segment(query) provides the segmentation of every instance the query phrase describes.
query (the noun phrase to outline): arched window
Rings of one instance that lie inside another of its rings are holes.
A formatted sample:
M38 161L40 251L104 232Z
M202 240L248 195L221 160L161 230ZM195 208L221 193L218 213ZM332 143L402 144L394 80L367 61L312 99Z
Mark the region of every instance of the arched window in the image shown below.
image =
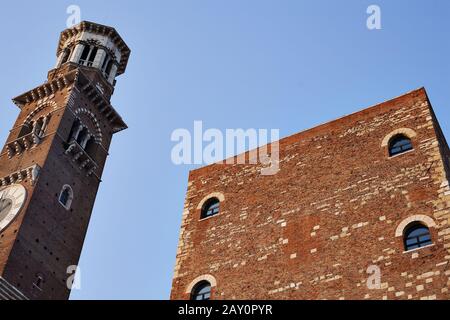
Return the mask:
M23 137L31 133L33 129L34 123L35 122L28 123L30 124L25 123L22 127L18 137L19 138Z
M220 202L218 198L212 198L208 200L207 200L203 206L202 210L201 211L201 219L202 219L213 216L218 214L220 210Z
M64 185L62 189L59 197L59 201L62 206L67 210L69 210L71 206L73 199L73 192L72 188L68 185Z
M211 284L207 281L202 281L195 285L194 287L191 294L191 300L210 300L211 296Z
M394 156L405 152L413 149L411 139L406 136L402 134L394 136L390 141L389 144L389 154L390 156Z
M408 251L426 246L432 244L431 236L429 228L425 225L419 222L414 222L407 226L404 233L404 239L405 251Z

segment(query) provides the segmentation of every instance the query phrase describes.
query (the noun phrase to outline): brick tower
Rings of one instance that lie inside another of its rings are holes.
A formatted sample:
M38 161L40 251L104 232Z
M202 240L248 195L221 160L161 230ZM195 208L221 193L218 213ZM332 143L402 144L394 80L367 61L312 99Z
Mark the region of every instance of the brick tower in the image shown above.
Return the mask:
M171 298L176 299L436 299L450 299L450 151L424 89L418 89L400 97L283 139L279 143L279 172L273 176L261 175L260 166L215 164L190 172Z
M83 22L62 32L57 49L57 65L48 74L48 81L12 100L21 111L0 154L0 299L68 299L70 292L70 275L79 258L113 134L128 128L110 102L116 82L115 78L124 73L131 52L114 28L88 22Z

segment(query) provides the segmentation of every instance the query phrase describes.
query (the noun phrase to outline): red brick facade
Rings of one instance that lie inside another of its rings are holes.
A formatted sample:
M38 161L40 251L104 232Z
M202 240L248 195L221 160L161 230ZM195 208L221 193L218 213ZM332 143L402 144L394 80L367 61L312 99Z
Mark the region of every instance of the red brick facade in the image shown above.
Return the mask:
M76 266L78 262L113 134L127 127L109 102L114 87L95 66L81 66L77 63L67 61L50 72L46 83L14 99L20 109L20 113L0 154L0 191L17 184L23 185L27 191L26 202L15 219L4 229L0 231L0 275L1 283L6 283L5 287L0 285L0 299L16 298L16 289L29 299L68 299L70 292L67 281L73 271L68 270L68 266ZM89 31L88 36L104 33L108 36L114 36L114 29L89 23L83 23L62 33L58 56L62 56L69 47L76 54L74 39ZM37 122L41 118L46 118L47 124L45 131L37 141L26 140L22 133L28 124ZM74 138L75 123L89 132L91 144L87 147L81 146ZM71 207L65 208L60 202L60 194L66 184L73 190ZM26 168L33 167L38 169L26 176Z
M190 172L171 299L189 299L193 285L201 280L208 280L212 285L212 299L448 299L450 283L450 228L449 149L424 89L420 89L395 99L280 140L280 172L272 176L261 176L257 166L215 164ZM402 228L409 222L424 219L431 232L433 245L416 250L405 252ZM389 156L387 143L392 133L401 132L411 138L414 150L393 157ZM200 220L201 202L209 196L221 195L220 214L206 219ZM374 266L381 271L380 286L371 289L366 285Z

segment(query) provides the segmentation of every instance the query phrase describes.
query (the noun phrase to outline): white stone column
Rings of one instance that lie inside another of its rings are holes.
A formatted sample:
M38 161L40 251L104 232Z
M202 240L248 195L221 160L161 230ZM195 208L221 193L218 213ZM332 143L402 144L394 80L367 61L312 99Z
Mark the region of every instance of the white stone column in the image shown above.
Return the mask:
M84 139L81 143L81 147L84 149L86 147L87 143L93 136L89 134L87 134Z
M64 50L63 50L58 57L57 60L55 67L55 68L59 68L61 66L61 62L64 56Z
M84 128L83 125L80 124L77 129L74 133L72 137L70 138L76 141L77 140L80 133L83 129Z
M71 56L70 62L77 63L78 63L84 49L84 45L80 43L76 45L74 51Z
M107 54L104 48L99 48L97 54L97 55L94 61L93 66L101 71L101 69L104 59L108 58L107 57Z
M112 84L114 83L114 79L115 79L117 73L118 67L116 64L114 64L111 70L108 81L109 82Z
M32 132L33 133L37 135L38 133L37 121L35 121L34 123L33 121Z
M49 118L48 114L46 117L45 115L43 122L40 134L41 138L43 136L47 128L48 123L49 119Z

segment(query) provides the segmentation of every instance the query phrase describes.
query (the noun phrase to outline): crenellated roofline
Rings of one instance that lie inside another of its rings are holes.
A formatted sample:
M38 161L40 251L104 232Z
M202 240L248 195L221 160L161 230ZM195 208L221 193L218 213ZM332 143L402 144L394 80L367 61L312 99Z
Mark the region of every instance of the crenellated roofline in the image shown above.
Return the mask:
M78 84L81 92L82 92L89 98L91 102L97 109L110 123L113 129L113 134L128 128L120 115L100 91L83 72L82 69L76 69L61 76L51 81L45 83L33 89L28 91L13 99L13 102L21 109L27 104L37 101L50 96L74 84Z
M114 43L121 52L121 59L117 74L120 75L124 73L131 53L131 51L127 45L119 34L114 28L107 26L87 21L84 21L76 25L61 32L58 47L56 53L58 57L64 48L66 41L80 33L85 31L94 33L110 37Z

